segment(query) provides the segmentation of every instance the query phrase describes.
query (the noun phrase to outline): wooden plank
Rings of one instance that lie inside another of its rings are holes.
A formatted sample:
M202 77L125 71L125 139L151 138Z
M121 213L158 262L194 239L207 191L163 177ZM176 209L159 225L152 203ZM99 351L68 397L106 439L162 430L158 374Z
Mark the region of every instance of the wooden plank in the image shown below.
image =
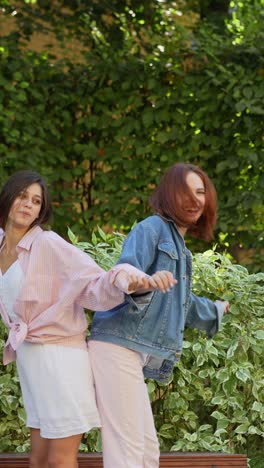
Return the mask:
M171 452L169 453L162 453L160 459L160 468L238 468L247 468L247 455L214 453L185 453ZM0 454L0 468L29 468L29 454ZM91 453L87 454L80 454L78 458L79 462L79 468L103 468L102 455L100 454Z
M190 453L186 454L178 453L170 453L168 454L162 454L160 461L160 467L165 468L197 468L201 467L206 468L225 468L229 467L246 468L247 466L247 459L246 455L228 454L202 453Z

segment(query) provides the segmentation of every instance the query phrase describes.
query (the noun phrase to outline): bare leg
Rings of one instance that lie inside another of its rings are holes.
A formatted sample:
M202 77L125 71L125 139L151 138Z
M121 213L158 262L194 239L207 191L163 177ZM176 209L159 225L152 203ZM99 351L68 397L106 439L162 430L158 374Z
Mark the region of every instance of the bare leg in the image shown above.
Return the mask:
M77 458L79 446L82 438L82 434L58 439L52 439L42 438L40 435L40 429L30 429L31 435L31 445L30 468L78 468Z
M40 430L31 428L30 430L31 444L31 445L30 468L48 468L48 446L49 440L45 439L40 436Z
M76 435L59 439L45 439L48 440L48 468L78 468L78 464L77 460L78 450L81 442L82 434Z

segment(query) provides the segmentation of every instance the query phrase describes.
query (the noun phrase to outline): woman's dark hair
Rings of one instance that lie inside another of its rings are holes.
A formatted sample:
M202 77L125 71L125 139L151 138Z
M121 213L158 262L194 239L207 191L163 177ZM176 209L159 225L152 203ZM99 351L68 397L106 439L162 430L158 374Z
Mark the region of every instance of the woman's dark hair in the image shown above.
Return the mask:
M31 227L35 225L39 225L46 224L50 220L52 213L52 209L50 197L46 184L41 175L35 172L28 170L22 170L13 174L7 181L3 187L0 194L0 227L4 230L8 217L9 213L15 199L22 193L31 185L35 183L39 184L42 190L42 202L39 217L32 223Z
M215 189L213 184L209 178L202 169L192 164L176 163L164 174L160 182L150 197L150 205L163 217L172 219L178 227L185 227L188 233L200 239L210 241L213 236L213 232L216 222L217 197ZM186 220L186 216L182 202L183 198L187 197L189 202L195 207L199 203L196 198L192 193L186 182L186 177L189 172L194 172L202 179L205 189L205 204L203 212L201 216L195 224L189 224Z

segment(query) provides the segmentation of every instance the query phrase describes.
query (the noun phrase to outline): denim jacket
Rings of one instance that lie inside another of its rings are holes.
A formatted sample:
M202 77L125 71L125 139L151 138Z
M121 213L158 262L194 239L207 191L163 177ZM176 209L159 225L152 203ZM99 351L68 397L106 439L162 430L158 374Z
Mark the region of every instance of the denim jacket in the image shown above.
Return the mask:
M110 342L148 355L147 361L143 369L145 377L155 379L164 383L168 381L174 365L181 355L184 331L185 327L198 328L207 332L208 337L212 337L218 330L224 311L221 304L216 306L212 301L206 298L198 297L191 292L191 253L186 247L183 239L172 220L164 220L158 215L153 215L136 225L126 238L118 263L129 263L150 275L159 270L166 270L172 273L177 282L170 291L165 294L159 291L150 292L140 295L127 295L124 303L106 312L97 312L93 319L90 340Z

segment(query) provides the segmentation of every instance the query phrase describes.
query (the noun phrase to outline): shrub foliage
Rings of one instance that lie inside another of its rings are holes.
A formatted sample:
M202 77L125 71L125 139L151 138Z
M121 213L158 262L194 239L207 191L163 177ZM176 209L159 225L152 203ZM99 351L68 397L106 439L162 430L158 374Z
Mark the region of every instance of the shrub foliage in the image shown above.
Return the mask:
M207 340L202 332L187 330L185 334L183 357L175 367L172 377L168 385L162 385L150 380L148 387L162 451L219 451L247 453L249 457L262 455L264 428L263 363L264 319L264 273L249 274L246 268L231 263L228 256L212 250L201 254L195 254L193 260L194 273L193 290L200 295L205 295L213 299L228 299L231 304L231 312L224 317L221 330L213 340ZM28 433L24 426L24 413L14 364L0 368L0 451L25 451L29 450ZM69 236L72 242L87 252L105 269L110 268L118 257L124 237L121 233L107 234L99 228L97 233L93 233L90 243L81 241L69 230ZM82 451L95 451L101 449L100 435L96 430L84 436L81 447ZM1 323L0 334L0 342L2 347L7 333ZM262 464L251 464L256 467Z

